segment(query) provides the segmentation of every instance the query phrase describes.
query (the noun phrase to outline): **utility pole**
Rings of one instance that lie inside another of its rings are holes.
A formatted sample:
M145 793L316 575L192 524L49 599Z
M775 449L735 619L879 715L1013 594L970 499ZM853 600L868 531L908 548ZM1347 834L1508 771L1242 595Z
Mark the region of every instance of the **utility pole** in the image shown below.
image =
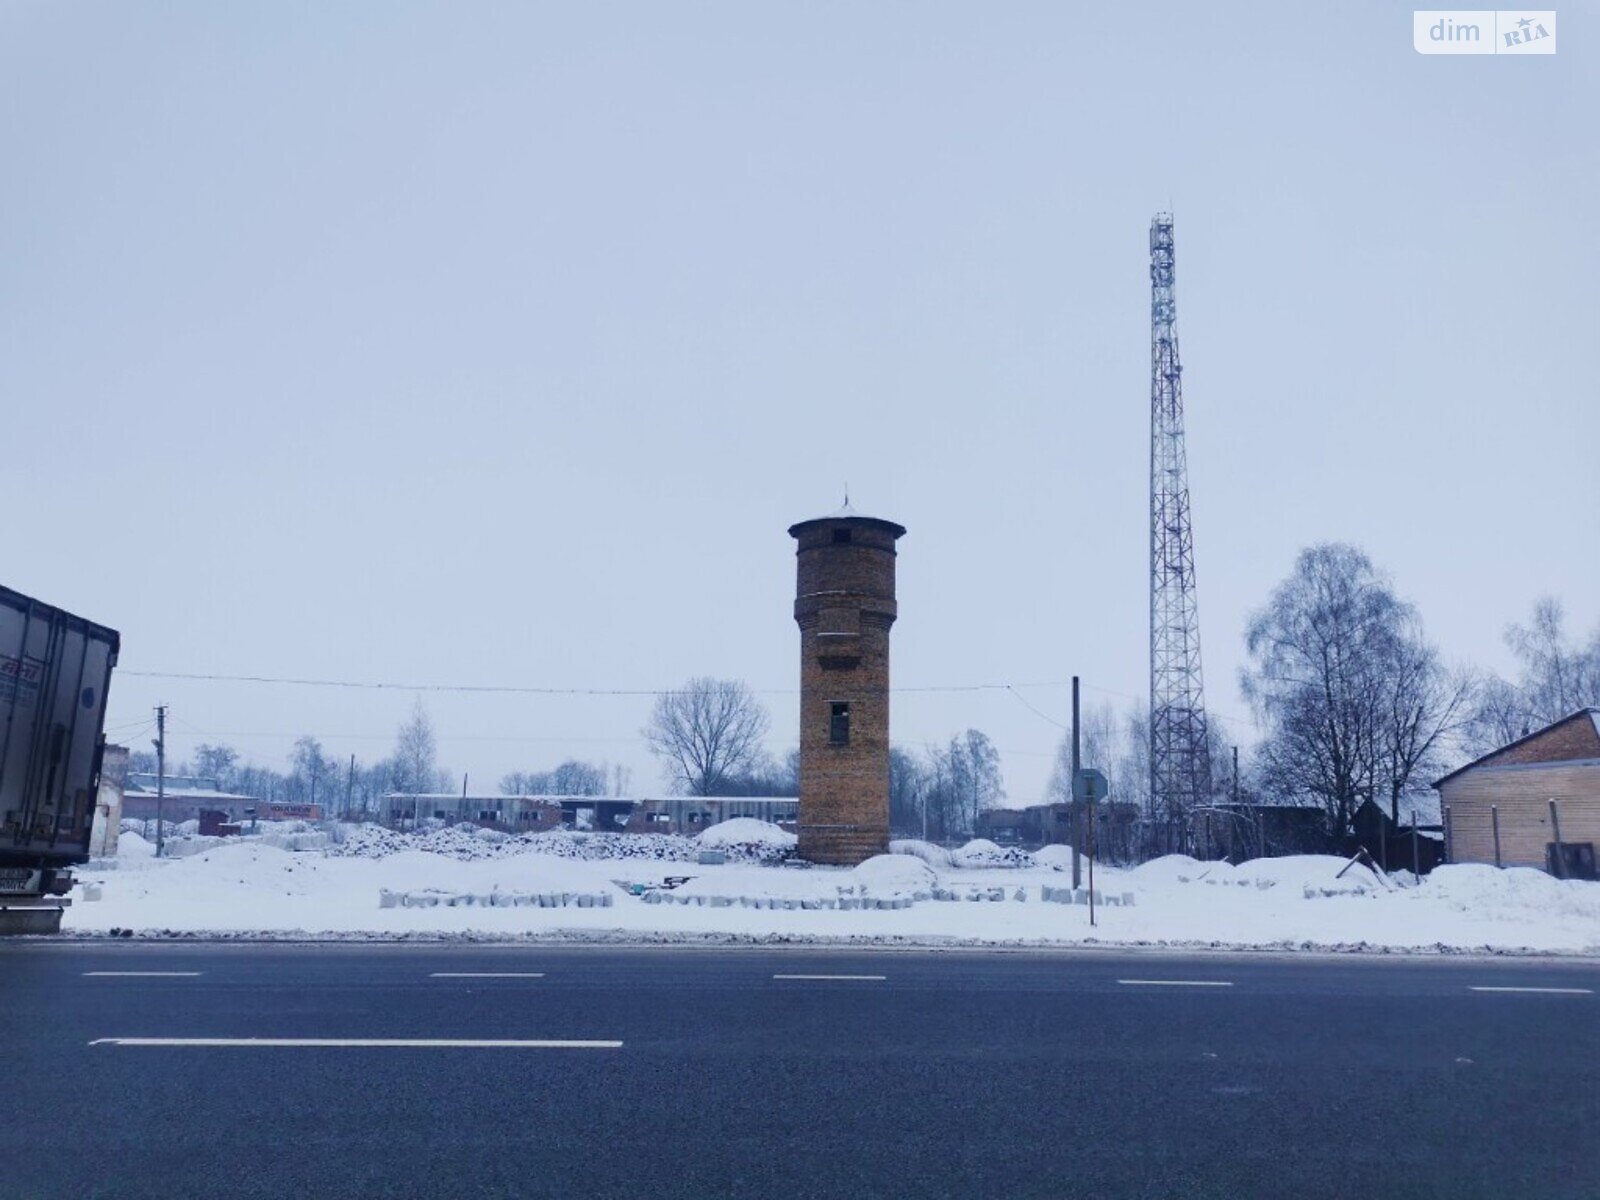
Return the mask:
M1231 747L1232 763L1232 775L1230 788L1232 807L1230 830L1230 842L1239 841L1239 831L1241 827L1242 815L1239 810L1238 748L1236 744ZM1237 846L1231 846L1232 852L1229 861L1238 856Z
M157 816L156 857L163 856L164 838L164 817L165 739L164 734L167 705L156 706L158 734L154 743L157 756Z
M343 809L341 816L348 820L352 803L355 766L355 755L351 754L347 779L347 786Z
M1072 816L1072 884L1075 891L1079 888L1081 881L1081 845L1083 838L1083 823L1081 813L1075 813L1076 804L1075 791L1080 765L1080 723L1079 678L1076 674L1072 678L1072 716L1071 783L1069 787L1069 812Z

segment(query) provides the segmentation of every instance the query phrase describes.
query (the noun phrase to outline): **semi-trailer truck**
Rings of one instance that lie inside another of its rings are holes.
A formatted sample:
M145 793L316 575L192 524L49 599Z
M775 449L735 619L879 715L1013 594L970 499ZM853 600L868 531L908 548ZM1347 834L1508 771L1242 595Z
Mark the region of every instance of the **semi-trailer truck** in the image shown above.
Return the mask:
M104 722L110 677L121 645L118 632L0 586L0 933L52 933L58 931L73 881L71 867L87 860L104 745Z

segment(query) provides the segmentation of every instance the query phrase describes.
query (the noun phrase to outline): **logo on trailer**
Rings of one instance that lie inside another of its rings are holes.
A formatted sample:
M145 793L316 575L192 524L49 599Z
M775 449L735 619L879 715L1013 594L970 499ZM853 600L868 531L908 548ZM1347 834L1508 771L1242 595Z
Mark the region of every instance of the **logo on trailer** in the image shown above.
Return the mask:
M44 669L44 660L25 657L18 658L0 654L0 702L36 702Z

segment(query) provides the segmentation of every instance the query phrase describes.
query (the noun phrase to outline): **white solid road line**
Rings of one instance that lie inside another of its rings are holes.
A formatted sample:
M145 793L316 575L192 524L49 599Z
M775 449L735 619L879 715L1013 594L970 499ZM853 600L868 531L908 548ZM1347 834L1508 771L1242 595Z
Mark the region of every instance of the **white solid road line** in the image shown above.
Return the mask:
M136 1047L305 1048L434 1048L457 1049L613 1049L623 1047L623 1041L592 1040L436 1039L235 1038L120 1037L95 1039L88 1044Z
M868 974L775 974L771 977L776 980L835 980L858 981L885 981L887 976Z
M1165 986L1188 987L1230 987L1235 985L1230 981L1158 979L1117 979L1118 984L1129 986Z
M203 972L195 971L88 971L81 974L86 977L199 977Z
M1593 989L1585 988L1543 987L1519 986L1471 986L1470 990L1475 992L1561 994L1570 995L1593 995Z
M429 977L434 978L544 978L544 972L432 972Z

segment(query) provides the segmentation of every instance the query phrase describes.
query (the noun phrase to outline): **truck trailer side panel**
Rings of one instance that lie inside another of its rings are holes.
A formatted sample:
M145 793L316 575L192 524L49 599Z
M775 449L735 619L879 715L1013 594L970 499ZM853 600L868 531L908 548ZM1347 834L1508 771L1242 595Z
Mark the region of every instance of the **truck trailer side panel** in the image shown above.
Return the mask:
M0 893L36 890L22 872L46 882L55 870L87 858L98 784L108 687L120 644L118 633L0 586Z

